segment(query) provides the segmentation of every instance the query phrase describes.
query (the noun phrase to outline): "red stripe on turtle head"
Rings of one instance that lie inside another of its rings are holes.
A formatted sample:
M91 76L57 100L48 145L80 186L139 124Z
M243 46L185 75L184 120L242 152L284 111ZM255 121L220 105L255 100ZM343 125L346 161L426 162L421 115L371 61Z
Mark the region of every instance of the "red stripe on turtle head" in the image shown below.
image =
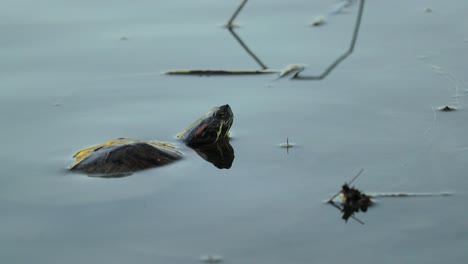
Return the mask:
M204 131L206 128L207 126L208 128L208 124L204 124L202 125L195 131L194 135L195 137L199 137Z

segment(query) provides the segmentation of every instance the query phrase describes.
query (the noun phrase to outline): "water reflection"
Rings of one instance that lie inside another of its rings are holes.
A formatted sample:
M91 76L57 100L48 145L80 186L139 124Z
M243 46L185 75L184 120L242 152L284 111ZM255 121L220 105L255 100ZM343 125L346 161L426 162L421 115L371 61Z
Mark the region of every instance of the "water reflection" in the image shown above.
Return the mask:
M221 140L214 144L209 145L198 148L194 148L197 154L205 160L211 163L216 167L220 169L227 169L231 168L233 162L235 157L233 148L229 142L229 140Z

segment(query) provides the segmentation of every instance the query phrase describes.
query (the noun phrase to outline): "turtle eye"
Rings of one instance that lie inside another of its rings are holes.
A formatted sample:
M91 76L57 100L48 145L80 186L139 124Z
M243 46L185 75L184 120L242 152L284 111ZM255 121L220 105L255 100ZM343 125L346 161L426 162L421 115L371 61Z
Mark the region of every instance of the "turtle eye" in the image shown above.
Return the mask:
M226 116L226 113L223 111L219 112L218 112L217 116L222 118Z

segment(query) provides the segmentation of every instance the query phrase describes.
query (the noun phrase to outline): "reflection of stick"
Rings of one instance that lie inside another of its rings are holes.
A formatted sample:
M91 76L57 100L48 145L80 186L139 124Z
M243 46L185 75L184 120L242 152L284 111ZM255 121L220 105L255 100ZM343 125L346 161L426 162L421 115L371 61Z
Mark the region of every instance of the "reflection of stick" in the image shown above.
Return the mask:
M363 225L365 224L365 223L354 216L354 212L353 215L349 216L353 219L359 223ZM343 209L337 205L333 202L330 201L329 204L330 204L334 207L341 211L342 213Z
M344 60L353 52L356 42L361 22L361 20L363 12L365 0L360 0L359 10L358 13L355 25L352 39L349 47L347 51L335 60L321 75L315 76L300 76L299 73L295 75L292 79L295 80L321 80L325 78L330 72Z
M259 64L262 69L267 69L268 67L254 54L242 40L235 32L231 27L228 27L228 30L248 54Z
M249 0L244 0L236 10L229 20L226 25L228 28L232 28L234 26L233 23L235 19L242 9L247 2Z
M363 167L352 179L349 183L345 183L349 185L351 184L361 175L364 170ZM342 193L341 189L337 194L336 194L330 199L329 199L328 203L333 203L333 199L337 197L340 193Z

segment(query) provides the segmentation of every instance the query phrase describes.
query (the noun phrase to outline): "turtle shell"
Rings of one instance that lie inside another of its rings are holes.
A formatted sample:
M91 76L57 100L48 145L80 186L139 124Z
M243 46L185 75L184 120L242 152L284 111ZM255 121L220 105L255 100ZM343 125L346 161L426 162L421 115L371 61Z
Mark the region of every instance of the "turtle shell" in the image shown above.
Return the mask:
M119 138L108 142L85 149L78 152L73 156L76 160L69 170L83 172L92 175L102 176L106 175L110 177L120 175L124 176L134 171L166 165L181 158L182 154L170 143L123 138Z

